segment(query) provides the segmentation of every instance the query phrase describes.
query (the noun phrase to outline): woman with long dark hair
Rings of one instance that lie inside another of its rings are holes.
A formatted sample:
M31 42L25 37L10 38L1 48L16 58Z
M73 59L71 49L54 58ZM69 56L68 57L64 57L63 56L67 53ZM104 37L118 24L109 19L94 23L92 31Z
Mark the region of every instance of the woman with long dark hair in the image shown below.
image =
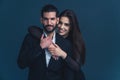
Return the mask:
M65 59L71 69L72 69L76 72L75 74L76 78L75 76L76 79L74 80L84 80L85 78L83 72L81 70L81 66L84 65L85 61L85 45L83 40L82 35L79 28L80 28L78 22L77 18L75 14L72 10L67 10L69 9L65 10L61 13L59 17L60 19L58 25L58 33L65 38L69 40L70 40L70 41L72 44L73 53L73 57L72 58L67 55L64 51L61 51L60 47L55 44L55 46L59 49L49 48L49 50L52 54L56 56L60 56L64 59Z

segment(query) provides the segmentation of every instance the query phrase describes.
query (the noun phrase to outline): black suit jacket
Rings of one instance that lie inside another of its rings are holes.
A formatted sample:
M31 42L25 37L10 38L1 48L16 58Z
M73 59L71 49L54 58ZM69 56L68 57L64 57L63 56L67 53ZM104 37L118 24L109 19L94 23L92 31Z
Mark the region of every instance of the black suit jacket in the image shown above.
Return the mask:
M45 53L44 49L41 48L39 44L40 42L40 40L39 39L35 37L30 34L27 34L25 38L24 39L22 46L19 53L18 59L18 63L19 67L23 69L27 67L29 68L29 71L28 80L73 80L73 73L67 66L65 62L62 58L60 58L57 60L55 60L51 57L48 67L46 67L46 64ZM65 52L70 53L67 55L71 55L71 46L69 42L70 41L68 41L63 38L58 34L56 34L56 44L60 46Z

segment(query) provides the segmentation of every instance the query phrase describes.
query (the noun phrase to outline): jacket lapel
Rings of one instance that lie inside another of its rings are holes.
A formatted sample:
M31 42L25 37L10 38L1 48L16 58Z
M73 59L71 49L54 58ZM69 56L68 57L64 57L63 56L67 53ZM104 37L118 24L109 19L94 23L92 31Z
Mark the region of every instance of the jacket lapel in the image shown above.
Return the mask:
M51 58L48 65L48 68L53 67L55 64L56 66L56 62L57 64L60 59L59 57L58 60L55 60L51 55ZM59 37L57 33L56 34L55 38L56 36L56 44L60 44Z

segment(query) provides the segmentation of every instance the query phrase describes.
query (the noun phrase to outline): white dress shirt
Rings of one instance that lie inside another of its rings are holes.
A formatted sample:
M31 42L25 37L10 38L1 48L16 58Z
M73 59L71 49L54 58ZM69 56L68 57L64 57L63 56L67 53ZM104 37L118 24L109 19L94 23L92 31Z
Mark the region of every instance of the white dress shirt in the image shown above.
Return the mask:
M51 54L48 50L49 49L45 49L45 53L46 57L45 55L46 59L46 65L48 68L49 62L50 60L52 55ZM54 30L53 39L52 37L52 42L55 43L56 39L55 35L56 37L56 32ZM44 34L47 38L47 35L44 31Z

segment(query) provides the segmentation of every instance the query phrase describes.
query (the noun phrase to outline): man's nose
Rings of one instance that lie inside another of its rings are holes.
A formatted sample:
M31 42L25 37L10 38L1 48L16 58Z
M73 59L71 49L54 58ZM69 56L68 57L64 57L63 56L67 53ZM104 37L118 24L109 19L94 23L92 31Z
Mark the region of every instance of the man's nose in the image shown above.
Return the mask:
M48 20L47 24L48 22L48 25L51 25L51 20Z

